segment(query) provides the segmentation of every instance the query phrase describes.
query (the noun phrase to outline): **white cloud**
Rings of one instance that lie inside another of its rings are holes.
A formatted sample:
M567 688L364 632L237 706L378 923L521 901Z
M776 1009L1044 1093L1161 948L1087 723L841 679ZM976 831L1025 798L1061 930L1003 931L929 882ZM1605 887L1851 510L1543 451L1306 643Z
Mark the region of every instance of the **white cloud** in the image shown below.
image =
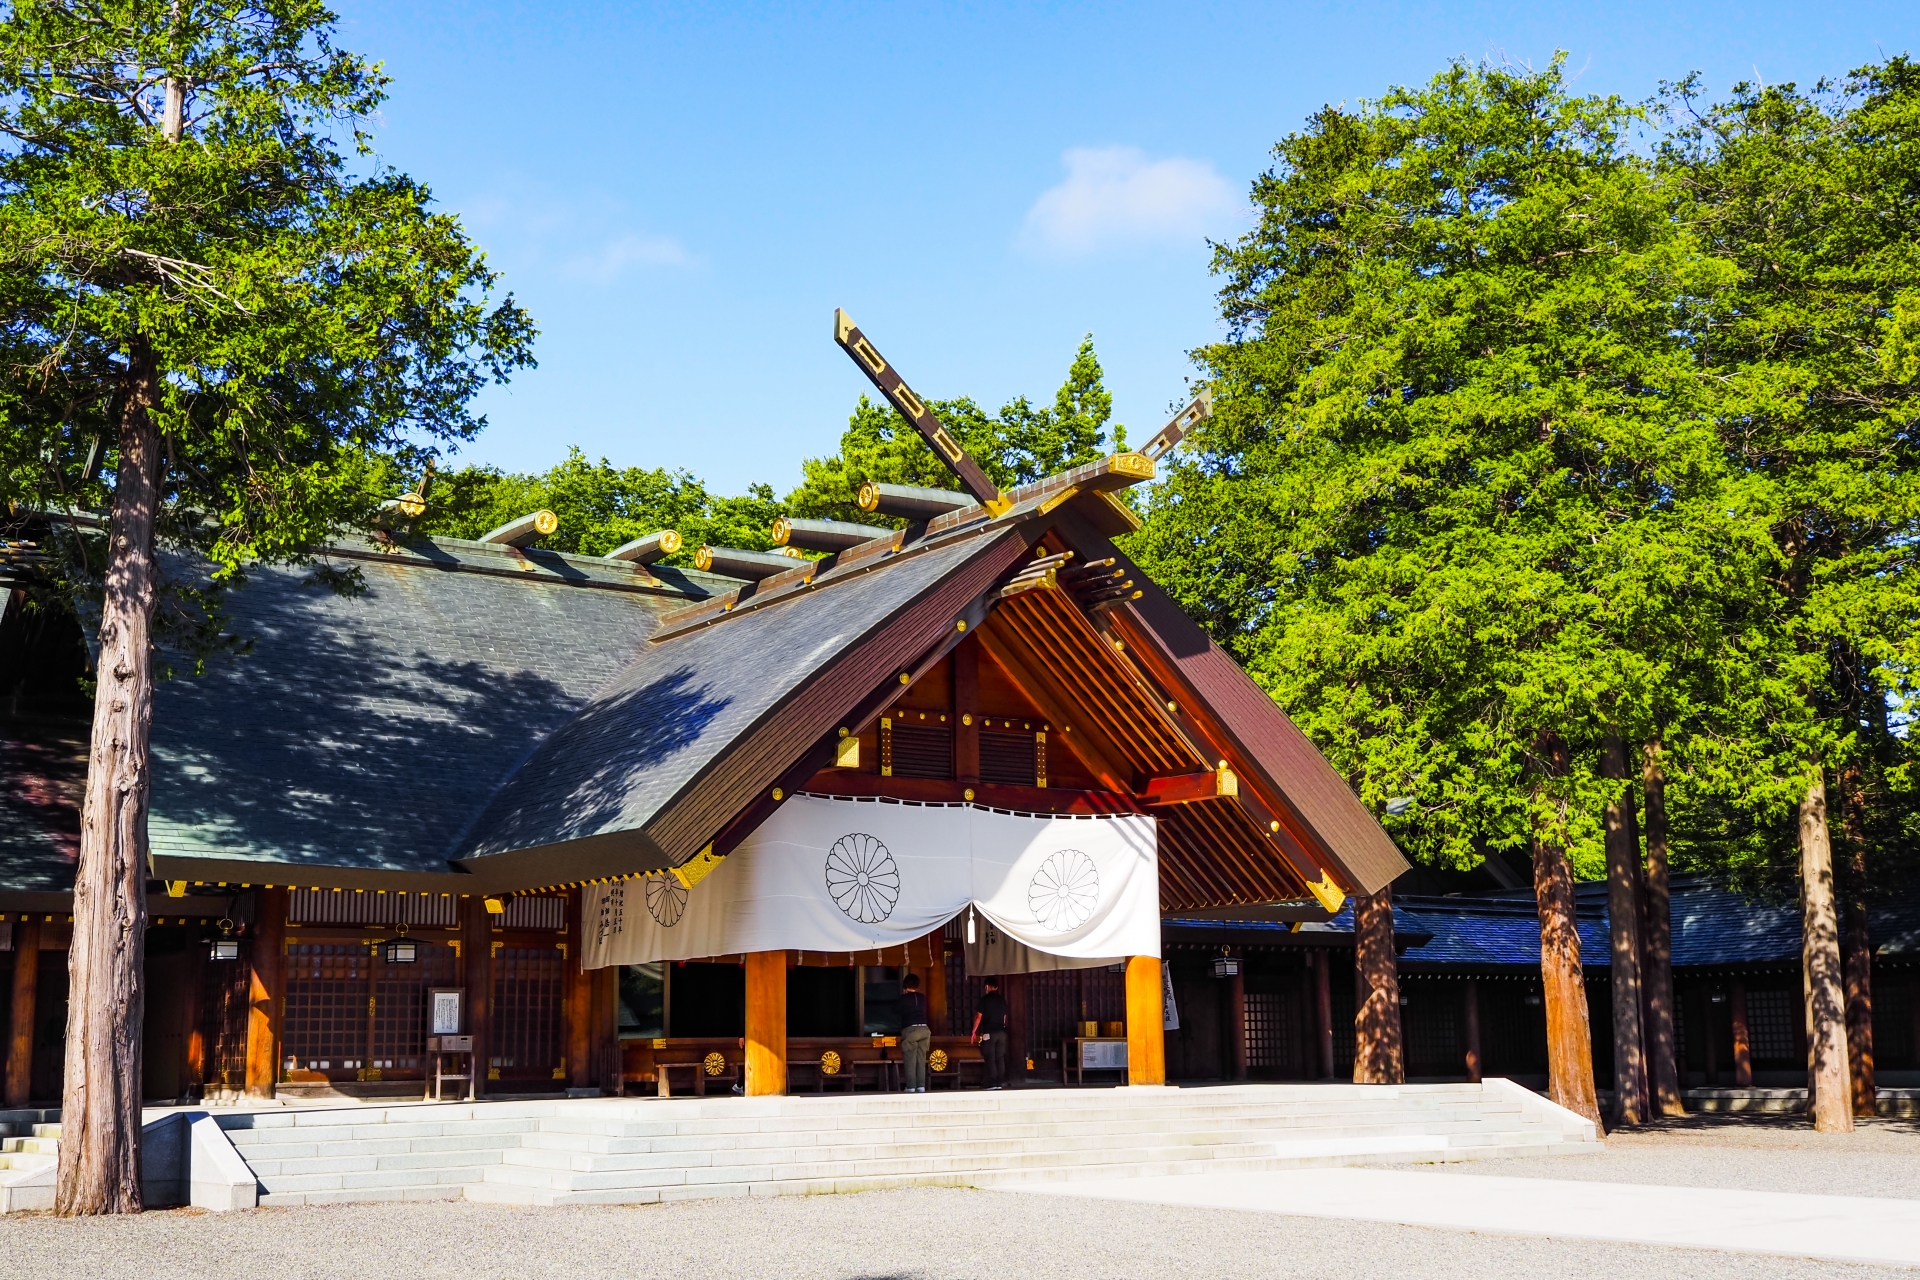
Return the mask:
M692 255L673 237L642 233L628 233L614 238L592 252L569 259L564 266L565 274L573 278L598 283L608 283L634 268L689 265Z
M1175 157L1151 161L1138 147L1115 146L1102 148L1072 148L1063 153L1066 180L1042 193L1027 213L1020 239L1026 247L1055 256L1081 257L1109 249L1158 242L1197 242L1210 232L1219 233L1241 219L1242 205L1233 187L1206 161Z

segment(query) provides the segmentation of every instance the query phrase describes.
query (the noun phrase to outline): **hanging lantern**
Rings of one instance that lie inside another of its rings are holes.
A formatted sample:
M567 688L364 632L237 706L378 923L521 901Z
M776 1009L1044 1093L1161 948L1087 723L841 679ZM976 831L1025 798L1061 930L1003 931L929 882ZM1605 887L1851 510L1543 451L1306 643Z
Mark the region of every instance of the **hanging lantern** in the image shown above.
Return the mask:
M240 941L230 935L235 923L231 919L223 918L218 922L222 936L211 940L209 948L209 959L213 961L229 962L239 960Z
M1238 976L1240 972L1240 961L1237 957L1225 956L1214 958L1212 965L1212 971L1215 978L1224 979Z
M389 963L415 963L417 956L415 942L406 936L406 928L404 924L399 926L398 936L384 944L384 958Z

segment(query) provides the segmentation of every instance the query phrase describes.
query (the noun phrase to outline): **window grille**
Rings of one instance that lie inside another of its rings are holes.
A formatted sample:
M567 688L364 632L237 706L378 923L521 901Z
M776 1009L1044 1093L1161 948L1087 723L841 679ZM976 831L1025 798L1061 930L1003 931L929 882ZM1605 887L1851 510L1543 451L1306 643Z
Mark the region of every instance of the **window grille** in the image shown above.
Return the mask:
M1754 1060L1793 1061L1796 1057L1796 1039L1793 1032L1793 1019L1798 1010L1798 993L1786 990L1749 991L1745 994L1751 1053Z
M1354 1031L1356 1011L1356 991L1352 981L1335 980L1330 983L1330 1001L1334 1034L1335 1073L1337 1078L1350 1079L1355 1060L1356 1038Z
M503 927L552 930L557 931L565 928L565 915L566 899L562 897L515 896L507 901Z
M1012 733L982 730L979 735L979 772L981 782L998 785L1035 786L1038 776L1035 736L1029 733Z
M363 890L296 889L289 892L289 922L294 924L383 925L402 924L452 928L458 924L458 899L450 893L407 892Z
M948 779L952 777L952 736L948 726L912 723L896 721L891 728L891 758L892 776Z
M488 1078L559 1079L565 1076L562 1021L565 956L557 947L501 947L493 957L494 985L490 1032L493 1044L489 1062Z

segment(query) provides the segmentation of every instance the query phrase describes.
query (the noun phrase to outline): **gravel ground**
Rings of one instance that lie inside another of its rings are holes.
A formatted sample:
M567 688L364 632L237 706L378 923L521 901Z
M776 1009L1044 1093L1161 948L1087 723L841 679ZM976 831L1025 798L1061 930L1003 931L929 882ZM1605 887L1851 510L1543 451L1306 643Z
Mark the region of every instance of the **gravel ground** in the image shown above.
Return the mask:
M392 1274L486 1280L543 1280L547 1277L700 1280L755 1280L791 1276L814 1280L1055 1280L1308 1277L1318 1280L1503 1280L1547 1276L1560 1280L1679 1280L1710 1273L1718 1280L1799 1280L1803 1277L1913 1277L1914 1272L1636 1246L1562 1242L1214 1210L1197 1210L976 1191L924 1189L826 1197L686 1202L661 1206L541 1210L458 1203L270 1209L224 1215L156 1211L133 1220L60 1220L37 1215L0 1221L0 1243L9 1277L68 1280L269 1275L297 1280L358 1280Z
M130 1219L61 1220L39 1214L0 1218L0 1250L8 1277L65 1280L271 1275L299 1280L357 1280L387 1274L514 1280L672 1277L677 1280L762 1280L779 1275L828 1280L995 1280L1024 1276L1066 1280L1274 1277L1350 1280L1502 1280L1551 1275L1556 1280L1689 1278L1710 1273L1718 1280L1913 1277L1916 1272L1656 1247L1523 1238L1386 1225L978 1191L920 1189L826 1197L707 1201L611 1208L527 1209L463 1203L379 1204L273 1209L223 1215L168 1210ZM1920 1198L1920 1126L1902 1121L1871 1123L1852 1135L1817 1135L1795 1118L1696 1118L1611 1137L1600 1155L1410 1167L1439 1172Z
M1861 1121L1853 1134L1818 1134L1800 1117L1692 1116L1611 1135L1598 1155L1501 1159L1444 1165L1394 1166L1444 1173L1632 1183L1920 1200L1920 1122L1905 1119Z

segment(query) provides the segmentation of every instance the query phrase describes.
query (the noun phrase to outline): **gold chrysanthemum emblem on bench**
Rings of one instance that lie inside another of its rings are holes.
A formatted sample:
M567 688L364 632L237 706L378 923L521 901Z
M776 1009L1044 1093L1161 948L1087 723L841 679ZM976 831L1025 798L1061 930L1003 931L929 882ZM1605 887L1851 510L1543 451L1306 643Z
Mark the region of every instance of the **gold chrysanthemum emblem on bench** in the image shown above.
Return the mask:
M928 1067L935 1072L943 1072L949 1065L950 1060L945 1050L935 1050L928 1056Z
M829 1050L822 1054L820 1062L820 1068L823 1074L828 1075L838 1074L842 1067L842 1059L836 1051Z
M710 1053L705 1056L702 1063L704 1071L708 1076L713 1077L721 1075L726 1070L726 1060L720 1052L716 1051Z

